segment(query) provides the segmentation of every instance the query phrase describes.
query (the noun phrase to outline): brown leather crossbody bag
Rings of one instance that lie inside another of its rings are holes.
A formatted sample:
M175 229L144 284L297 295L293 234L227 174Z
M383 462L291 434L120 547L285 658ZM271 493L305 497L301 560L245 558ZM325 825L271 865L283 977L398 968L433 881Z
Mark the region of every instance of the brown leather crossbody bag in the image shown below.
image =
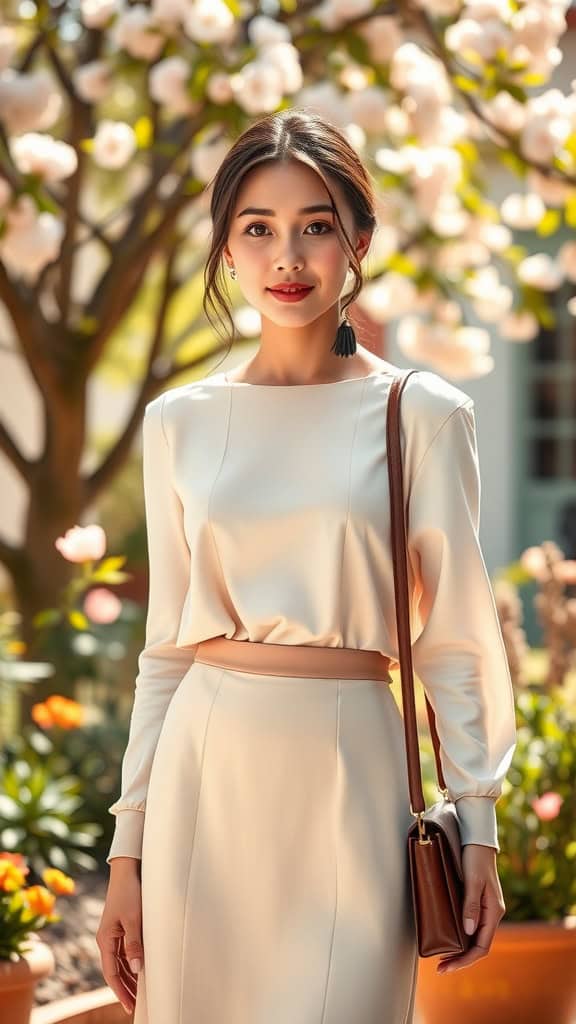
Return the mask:
M391 386L387 412L387 451L391 512L391 535L402 698L411 812L417 819L408 831L408 857L413 905L419 956L425 957L443 953L462 953L470 947L472 939L463 929L463 907L465 890L462 863L462 846L455 803L449 799L441 764L439 739L433 709L426 694L426 706L433 745L439 786L444 798L426 810L423 792L416 716L410 628L407 556L407 534L400 437L400 398L408 376L418 371L412 369L395 378Z

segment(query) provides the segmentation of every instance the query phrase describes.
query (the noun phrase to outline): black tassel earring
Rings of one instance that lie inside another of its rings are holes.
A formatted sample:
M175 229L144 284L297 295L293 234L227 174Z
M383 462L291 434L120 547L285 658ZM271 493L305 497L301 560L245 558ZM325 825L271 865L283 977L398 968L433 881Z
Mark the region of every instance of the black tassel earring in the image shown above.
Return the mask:
M348 357L352 355L356 352L356 338L353 327L348 320L345 312L342 321L338 328L334 344L331 349L337 356Z

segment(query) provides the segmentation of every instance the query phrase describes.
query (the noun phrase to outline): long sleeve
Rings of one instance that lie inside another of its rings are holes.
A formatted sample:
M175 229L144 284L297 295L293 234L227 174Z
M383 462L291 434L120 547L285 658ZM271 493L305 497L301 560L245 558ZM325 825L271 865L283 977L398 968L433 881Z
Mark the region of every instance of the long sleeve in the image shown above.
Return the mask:
M184 532L182 504L173 484L169 449L164 431L163 412L165 393L150 401L145 409L143 424L143 476L149 567L149 585L145 645L139 656L128 741L122 763L120 797L108 809L116 818L115 830L107 862L118 856L141 858L142 841L147 790L152 762L164 717L173 694L194 658L195 648L177 648L175 644L190 577L190 552Z
M473 400L469 399L454 409L444 420L417 466L410 488L408 544L417 579L417 607L422 629L412 646L413 665L434 710L441 747L441 760L449 796L456 804L463 845L473 843L499 848L495 804L502 791L502 782L510 766L517 740L513 689L494 597L479 541L480 479Z

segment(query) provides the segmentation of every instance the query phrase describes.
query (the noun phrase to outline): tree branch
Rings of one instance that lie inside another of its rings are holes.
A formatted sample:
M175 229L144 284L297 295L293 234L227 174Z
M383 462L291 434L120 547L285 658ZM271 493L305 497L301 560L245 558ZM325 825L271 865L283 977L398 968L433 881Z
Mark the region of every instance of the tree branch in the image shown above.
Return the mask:
M14 439L3 422L0 420L0 449L25 482L29 484L30 478L30 473L33 463L26 458L17 446Z
M0 537L0 560L9 571L13 579L24 562L24 554L22 550L8 543L4 538Z

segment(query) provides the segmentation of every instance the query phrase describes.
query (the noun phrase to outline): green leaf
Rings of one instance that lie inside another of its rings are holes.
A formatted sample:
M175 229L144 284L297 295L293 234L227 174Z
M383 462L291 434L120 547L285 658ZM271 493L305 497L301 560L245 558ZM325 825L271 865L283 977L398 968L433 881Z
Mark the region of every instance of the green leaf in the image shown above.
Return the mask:
M83 613L76 609L74 609L68 613L67 618L70 624L77 630L85 630L89 629L90 625L88 618Z
M33 615L32 623L34 627L39 628L54 625L62 620L62 612L57 609L45 609Z
M139 149L149 149L153 135L153 131L152 120L146 116L141 116L136 121L133 127Z
M387 269L410 277L416 276L418 269L416 265L409 257L402 253L398 252L389 257L387 264Z
M567 226L574 228L576 228L576 192L571 192L567 199L565 206L565 218Z
M18 803L13 799L5 794L0 793L0 818L6 821L13 821L18 820L21 816L21 812Z
M555 233L561 225L561 214L559 210L555 209L547 209L537 226L537 234L543 237L547 237Z
M474 79L458 74L453 77L454 85L462 92L476 94L480 93L480 84Z

